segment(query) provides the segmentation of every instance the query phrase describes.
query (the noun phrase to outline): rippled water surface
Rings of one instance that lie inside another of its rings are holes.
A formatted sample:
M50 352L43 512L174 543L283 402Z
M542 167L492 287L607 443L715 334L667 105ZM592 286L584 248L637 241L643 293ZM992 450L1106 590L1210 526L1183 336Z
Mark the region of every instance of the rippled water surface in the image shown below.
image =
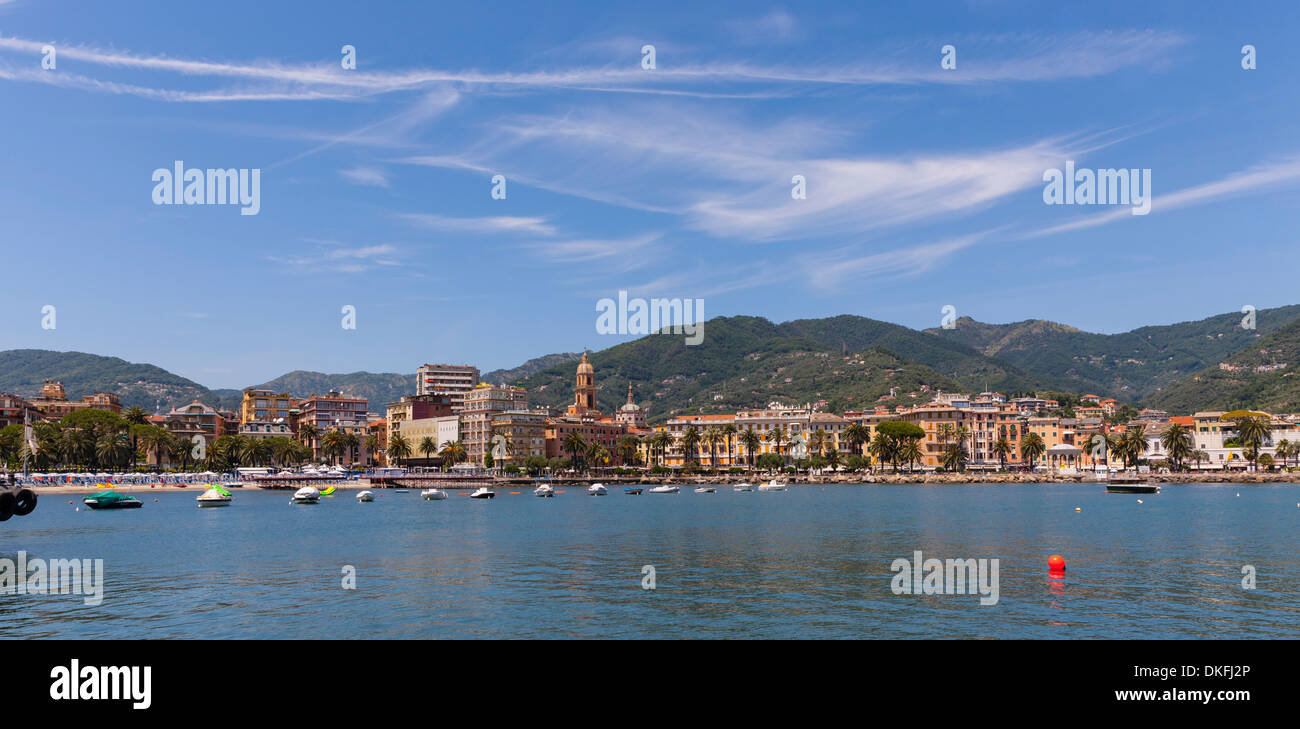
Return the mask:
M910 637L1027 638L1294 638L1300 635L1300 568L1297 564L1300 490L1296 485L1174 485L1158 495L1107 495L1099 485L910 486L804 486L781 492L682 494L590 497L575 487L550 500L500 490L495 501L477 501L454 493L446 501L423 502L417 493L381 492L374 503L359 503L346 491L312 506L291 506L286 492L243 490L230 508L197 509L194 492L146 493L143 509L94 512L66 503L81 496L44 494L35 513L0 524L0 557L102 558L106 566L104 603L87 607L79 596L0 595L0 637L115 638L568 638L883 638ZM974 595L893 595L890 563L919 549L927 557L1000 559L1000 600L982 607ZM1050 554L1063 555L1069 565L1065 580L1050 580L1045 565ZM1258 589L1242 589L1242 565L1254 565ZM643 565L655 566L656 590L642 590ZM356 590L340 587L345 564L356 568Z

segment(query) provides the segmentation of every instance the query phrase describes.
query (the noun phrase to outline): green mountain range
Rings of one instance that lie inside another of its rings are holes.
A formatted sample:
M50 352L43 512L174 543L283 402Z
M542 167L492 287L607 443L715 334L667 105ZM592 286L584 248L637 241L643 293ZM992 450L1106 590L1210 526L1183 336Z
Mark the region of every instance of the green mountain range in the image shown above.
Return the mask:
M778 401L789 403L825 403L825 409L839 410L874 406L893 389L899 403L929 400L935 390L961 390L967 382L988 382L991 387L1032 388L1036 380L968 347L903 327L854 316L776 324L758 317L719 317L705 322L705 337L699 345L685 345L683 335L664 333L624 343L589 355L596 372L598 407L609 413L624 403L629 382L638 403L646 408L651 423L681 414L725 413ZM573 401L574 366L565 362L520 380L534 403L561 408Z
M1240 312L1106 336L1039 319L992 325L961 317L953 329L918 330L853 315L775 323L753 316L720 317L706 322L704 342L691 346L680 333L651 335L589 354L596 369L599 408L610 413L625 402L628 383L654 423L678 414L731 412L772 402L818 403L831 412L929 400L936 390L973 392L995 390L1010 394L1050 390L1097 394L1180 413L1211 408L1300 409L1300 386L1290 374L1300 361L1300 305L1257 311L1254 330L1242 329ZM212 390L156 366L86 353L26 349L0 352L0 390L34 398L46 378L62 380L72 400L97 391L115 392L124 403L159 412L197 399L228 410L239 404L240 390ZM298 370L257 386L303 396L335 389L368 399L373 412L415 390L414 374L356 372L332 374ZM562 408L572 403L575 353L557 353L534 358L517 367L483 373L483 381L524 385L534 404Z
M1192 412L1196 410L1228 410L1246 408L1277 412L1294 412L1300 409L1300 328L1300 321L1294 321L1248 347L1156 394L1150 401L1153 406L1172 412Z
M967 317L958 318L953 329L933 328L925 331L943 340L961 343L1033 375L1047 388L1070 392L1098 394L1132 402L1141 401L1249 346L1300 318L1300 304L1256 311L1256 330L1243 329L1241 313L1224 314L1197 321L1145 327L1118 334L1094 334L1052 322L1036 320L997 325L981 323Z

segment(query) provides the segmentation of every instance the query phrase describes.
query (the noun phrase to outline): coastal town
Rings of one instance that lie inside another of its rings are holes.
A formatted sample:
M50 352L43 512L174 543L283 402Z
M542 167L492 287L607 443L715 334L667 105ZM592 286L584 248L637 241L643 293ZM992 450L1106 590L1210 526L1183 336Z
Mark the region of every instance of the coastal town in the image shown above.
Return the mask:
M593 473L654 475L742 472L932 474L1014 472L1067 475L1119 469L1221 473L1284 470L1300 458L1300 416L1244 410L1172 414L1152 409L1137 410L1113 398L1092 394L1056 398L934 392L928 402L835 413L821 409L825 404L781 404L722 414L676 414L652 426L630 383L622 404L608 414L598 407L596 369L585 352L576 366L573 402L564 410L531 404L523 386L481 382L478 368L469 365L425 364L418 368L413 392L375 412L368 400L337 391L305 394L245 388L238 411L224 411L198 400L159 414L123 406L116 394L101 392L70 400L61 382L46 380L38 398L0 392L0 458L10 470L217 471L326 464L356 472L392 469L508 477Z

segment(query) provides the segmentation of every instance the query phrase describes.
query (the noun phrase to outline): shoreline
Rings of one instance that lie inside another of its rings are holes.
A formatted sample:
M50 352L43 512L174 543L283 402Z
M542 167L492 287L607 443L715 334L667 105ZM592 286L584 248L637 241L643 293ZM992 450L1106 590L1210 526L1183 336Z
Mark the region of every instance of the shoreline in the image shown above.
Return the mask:
M622 477L550 478L545 482L558 486L584 486L599 482L611 486L646 485L732 485L742 483L766 483L774 478L791 486L816 485L952 485L1061 484L1104 485L1105 481L1089 480L1082 475L1004 473L953 473L949 474L847 474L775 477L769 474L734 474L703 476L678 475ZM1265 473L1189 473L1145 475L1161 485L1208 483L1300 483L1300 473L1281 472ZM38 494L89 494L107 490L129 493L202 492L210 486L202 484L112 484L91 486L77 485L37 485L33 487ZM433 486L450 490L473 489L483 486L520 488L536 486L532 478L496 478L467 483L414 483L396 488L420 489ZM340 491L389 490L396 487L375 485L367 479L311 485L333 487ZM286 487L266 488L250 483L232 492L292 490Z

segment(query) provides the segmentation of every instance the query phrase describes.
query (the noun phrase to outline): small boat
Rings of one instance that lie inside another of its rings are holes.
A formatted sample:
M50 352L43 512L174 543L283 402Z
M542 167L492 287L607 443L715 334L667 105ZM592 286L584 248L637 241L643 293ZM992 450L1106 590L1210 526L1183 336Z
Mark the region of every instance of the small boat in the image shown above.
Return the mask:
M653 487L648 490L649 493L679 493L679 487L674 485L662 485L660 486Z
M291 498L291 503L296 504L316 504L319 502L320 494L319 490L311 486L304 486L296 491Z
M1139 477L1132 474L1116 474L1107 481L1106 493L1124 493L1128 494L1139 493L1151 494L1160 492L1160 484L1153 479L1148 478L1145 482Z
M446 499L448 495L446 491L435 488L421 490L421 497L425 500L441 500Z
M760 484L757 490L761 492L766 491L785 491L787 488L787 484L778 482L774 479L765 484Z
M356 497L358 502L366 503L375 501L375 494L369 490L364 490L359 492Z
M709 486L703 486L695 488L694 493L715 493L717 488Z
M226 482L221 484L221 487L226 489L237 488L243 488L244 484L241 482Z
M741 483L733 486L733 491L738 492L752 492L753 488L751 484L745 483Z
M624 489L624 493L628 495L640 495L643 493L643 489L639 487L628 487Z
M496 493L485 486L483 486L470 494L470 498L481 499L491 499L495 497Z
M555 493L554 488L547 484L541 484L533 492L534 495L538 497L553 497Z
M394 490L394 494L395 493L401 494L410 493L410 490L405 488L399 488Z
M233 500L233 496L222 486L218 485L210 487L199 495L196 500L198 507L216 507L229 506Z
M598 496L606 495L608 492L607 488L602 483L594 483L587 488L587 492L589 495Z
M119 494L111 489L83 499L83 503L94 510L107 509L140 508L144 504L133 497Z

